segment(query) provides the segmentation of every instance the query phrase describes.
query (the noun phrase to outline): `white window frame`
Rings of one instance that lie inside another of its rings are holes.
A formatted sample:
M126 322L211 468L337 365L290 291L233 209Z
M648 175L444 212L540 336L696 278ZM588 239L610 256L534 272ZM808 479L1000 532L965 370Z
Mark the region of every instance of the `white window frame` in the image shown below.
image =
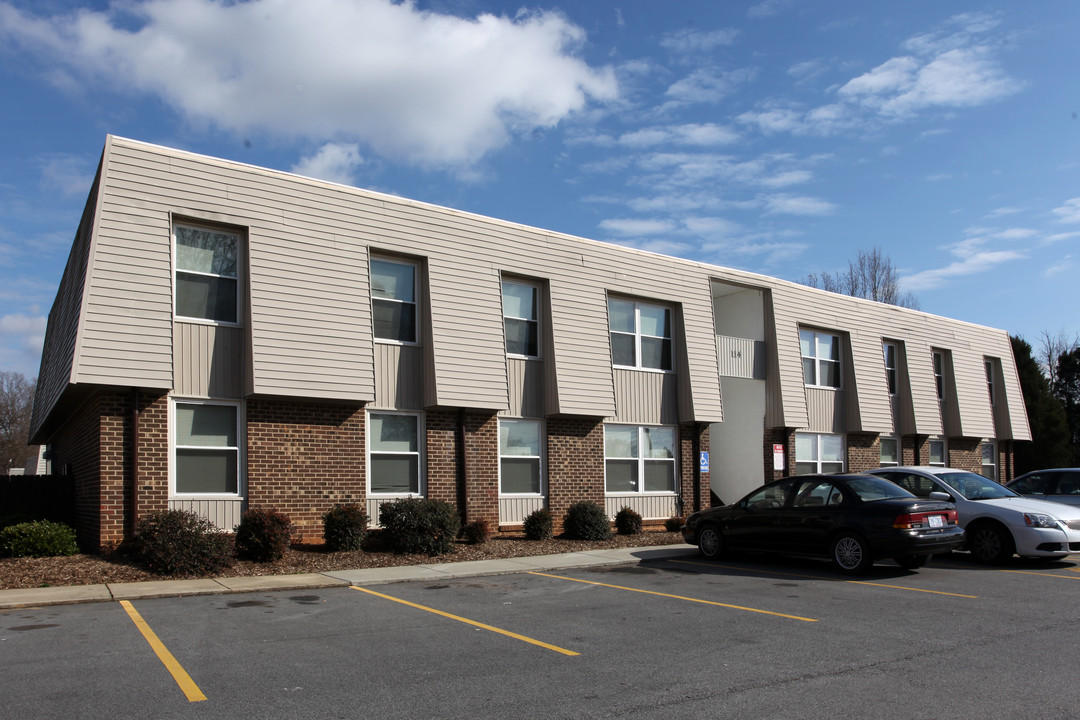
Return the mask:
M246 492L246 454L243 450L246 446L246 407L244 401L232 401L170 397L168 426L169 450L169 497L176 499L198 499L229 500L244 499ZM237 492L179 492L176 485L177 451L183 449L206 450L233 450L236 454ZM235 408L236 434L237 446L215 446L181 445L177 443L177 428L176 409L178 405L199 406L226 406Z
M367 410L365 418L365 444L366 488L367 496L371 498L391 498L424 497L426 490L426 468L425 457L426 440L425 417L422 412L411 412L380 410ZM372 472L372 455L415 455L417 459L417 491L384 493L385 492L373 492L371 488ZM403 452L399 451L374 451L371 432L372 424L371 420L373 415L388 416L408 416L416 418L416 451Z
M988 395L991 407L993 407L995 403L994 382L994 361L990 359L985 359L984 364L986 376Z
M544 457L546 444L546 429L542 420L527 418L503 418L498 418L499 448L498 486L500 497L532 498L545 497L546 489L546 470ZM537 492L519 493L507 493L503 491L502 481L503 477L503 459L528 459L537 461L539 478L539 488ZM503 454L502 435L502 429L504 425L513 423L535 423L538 429L538 447L540 454L534 455Z
M832 472L845 472L847 468L847 455L846 436L842 434L807 432L796 432L795 437L796 454L795 465L795 475L812 474L828 474ZM835 463L837 460L822 460L822 445L824 439L839 438L840 442L840 455L839 462L841 466L839 470L823 470L823 463ZM810 438L814 439L812 458L800 458L798 451L800 438ZM799 472L799 464L814 463L814 469L809 472Z
M539 307L541 294L539 285L531 282L507 278L502 278L502 300L504 323L504 341L507 345L506 350L508 357L523 358L540 358L541 330L539 320ZM507 321L516 321L525 322L530 327L535 328L536 346L536 353L512 353L508 347L509 335L506 331ZM505 289L509 285L530 289L533 295L532 310L532 317L523 317L507 314Z
M615 361L614 350L614 343L612 343L612 365L616 368L651 372L670 373L674 372L674 352L673 327L674 317L672 308L663 304L643 302L628 298L618 297L608 297L609 319L609 340L616 335L634 337L634 365L621 365ZM655 368L642 365L642 338L656 339L660 340L662 345L666 340L668 351L666 360L668 367ZM664 336L648 335L641 332L641 311L646 308L660 310L665 312L668 335ZM634 319L634 332L611 329L611 313L610 309L613 302L619 302L633 305Z
M983 439L980 447L982 474L992 480L997 481L998 477L998 467L997 444L993 439ZM987 449L990 449L990 463L987 462ZM989 467L989 474L986 472Z
M420 275L418 263L413 261L377 256L372 256L369 261L369 281L371 289L372 333L374 342L385 344L408 345L418 345L421 323L420 304L418 298L420 289L419 284ZM396 303L413 306L413 337L409 340L379 337L376 333L375 326L375 308L377 302ZM375 297L373 276L375 262L397 265L410 268L412 272L412 300L393 298Z
M946 438L929 438L927 444L927 452L926 465L936 467L947 467L949 463L948 450L948 446ZM934 462L931 460L933 453L933 447L936 443L941 445L941 456L942 460L939 462Z
M172 224L171 234L172 244L173 286L173 315L175 320L187 323L210 325L222 327L240 327L244 311L242 307L241 266L246 235L242 231L191 221L176 220ZM234 236L236 240L236 259L235 274L231 276L225 274L186 269L179 267L179 248L177 240L177 229L180 227ZM235 288L235 317L231 320L222 320L179 314L179 279L181 274L198 277L232 280Z
M604 423L604 491L606 497L664 497L677 496L680 491L679 461L680 447L680 439L678 427L673 425L640 425L629 423ZM637 464L637 481L638 489L634 491L609 491L607 485L609 460L622 461L635 460ZM607 450L607 437L608 427L636 427L638 453L636 457L628 456L609 456ZM672 458L646 458L644 453L645 443L645 429L662 429L671 430L673 435ZM648 462L657 463L671 463L674 489L661 491L645 491L645 467Z
M890 341L883 341L883 355L886 377L887 389L890 396L895 398L899 391L899 382L898 361L899 347L898 343ZM890 350L892 363L890 366Z
M819 389L836 390L842 389L843 383L843 372L841 336L837 333L806 328L800 328L800 353L802 361L803 377L805 386ZM838 356L835 360L831 358L824 358L820 356L819 346L821 337L831 337L837 349ZM822 373L821 371L823 363L835 363L837 383L835 386L821 384ZM814 369L814 382L807 382L806 373L806 360L812 361ZM810 354L803 354L803 341L808 338L812 341Z
M945 385L944 381L945 355L943 351L936 350L932 350L932 360L937 398L940 402L945 400Z
M879 466L884 467L895 467L902 464L902 444L900 436L888 435L883 435L879 437ZM891 442L895 443L896 447L895 461L887 461L882 450L886 442Z

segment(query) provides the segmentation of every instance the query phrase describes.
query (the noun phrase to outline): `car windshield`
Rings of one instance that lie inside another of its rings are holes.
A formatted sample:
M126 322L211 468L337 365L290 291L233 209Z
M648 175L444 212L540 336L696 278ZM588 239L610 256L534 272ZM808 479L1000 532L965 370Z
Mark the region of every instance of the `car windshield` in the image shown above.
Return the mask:
M914 498L915 496L905 489L885 479L869 476L847 478L847 486L864 502L893 498Z
M1017 493L981 475L969 472L954 472L936 473L935 477L968 500L980 500L1018 497Z

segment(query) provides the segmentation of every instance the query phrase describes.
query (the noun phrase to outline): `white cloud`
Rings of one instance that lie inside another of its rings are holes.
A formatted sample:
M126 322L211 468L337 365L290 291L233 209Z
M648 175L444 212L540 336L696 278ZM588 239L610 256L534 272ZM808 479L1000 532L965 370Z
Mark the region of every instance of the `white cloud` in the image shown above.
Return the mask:
M765 196L766 214L779 214L813 216L821 216L828 215L835 211L836 207L833 203L817 198L802 196L794 196L783 194Z
M1080 222L1080 198L1073 198L1068 200L1060 207L1053 209L1052 212L1059 217L1057 222L1064 223L1076 223Z
M718 47L732 45L739 33L737 29L720 28L709 31L703 31L691 29L685 29L666 34L660 41L661 46L683 55L697 54L701 53L705 54L710 53Z
M434 166L467 166L506 144L514 134L550 127L597 100L613 100L619 91L611 68L592 68L576 56L586 33L557 12L522 12L512 18L483 14L472 20L420 9L413 3L387 0L310 0L300 3L272 0L229 2L222 0L134 0L110 5L108 11L83 11L41 19L0 3L0 42L34 51L48 74L112 83L117 92L157 96L191 122L212 124L239 133L262 131L281 137L364 143L378 154Z
M762 19L775 16L789 4L790 0L764 0L752 6L747 11L747 17L755 19Z
M1070 232L1053 234L1045 238L1044 243L1049 244L1054 243L1075 238L1080 238L1080 231L1075 232Z
M620 136L617 141L620 145L635 148L642 148L668 144L691 146L713 146L730 144L739 140L739 135L733 130L724 126L708 123L704 124L690 124L648 127Z
M0 316L0 368L10 371L20 372L29 377L35 377L38 373L42 348L47 322L47 316L33 316L17 313Z
M81 197L85 195L93 180L94 170L87 167L85 158L75 156L58 154L45 157L42 161L42 180L46 187L57 190L64 195L70 197Z
M314 155L305 157L290 170L292 172L309 177L350 185L354 182L355 171L363 162L357 144L327 143L320 148Z
M1074 265L1074 254L1067 254L1053 265L1044 270L1043 275L1046 277L1052 277L1052 276L1067 272L1071 272Z
M678 228L673 221L660 219L632 219L628 218L622 219L614 218L601 221L599 225L602 229L621 236L630 237L662 234L674 232Z
M901 284L906 291L916 291L934 289L942 286L951 278L981 273L1002 264L1027 258L1024 254L1014 251L997 251L971 252L969 246L959 260L944 267L921 272L901 278Z
M703 67L694 70L691 74L677 81L668 87L665 95L669 100L665 105L665 109L675 106L703 103L716 103L728 95L739 85L753 79L754 73L750 70L725 71L715 67Z

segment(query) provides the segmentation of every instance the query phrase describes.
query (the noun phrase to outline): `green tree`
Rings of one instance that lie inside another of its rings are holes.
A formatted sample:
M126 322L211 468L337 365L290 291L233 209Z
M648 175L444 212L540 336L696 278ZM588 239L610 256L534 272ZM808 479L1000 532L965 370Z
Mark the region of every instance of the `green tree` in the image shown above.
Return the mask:
M1071 460L1069 429L1064 408L1053 392L1047 379L1043 374L1033 354L1031 345L1021 338L1010 336L1013 352L1032 435L1032 442L1018 442L1015 449L1015 466L1017 474L1044 468L1067 466Z
M1075 348L1059 355L1057 359L1052 387L1052 391L1063 407L1069 434L1070 446L1070 454L1068 464L1072 466L1080 466L1080 348Z

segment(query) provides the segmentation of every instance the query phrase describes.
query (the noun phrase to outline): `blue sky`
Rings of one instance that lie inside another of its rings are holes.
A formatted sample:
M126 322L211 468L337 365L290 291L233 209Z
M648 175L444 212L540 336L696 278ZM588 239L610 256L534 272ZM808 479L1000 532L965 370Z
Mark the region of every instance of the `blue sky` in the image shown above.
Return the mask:
M0 262L0 368L36 376L45 323L107 133L387 192L553 230L789 279L844 268L860 249L882 248L925 311L1020 333L1036 346L1042 333L1080 335L1075 288L1080 252L1080 2L976 2L831 0L573 2L529 4L460 0L406 3L383 0L170 0L72 3L61 0L0 0Z

